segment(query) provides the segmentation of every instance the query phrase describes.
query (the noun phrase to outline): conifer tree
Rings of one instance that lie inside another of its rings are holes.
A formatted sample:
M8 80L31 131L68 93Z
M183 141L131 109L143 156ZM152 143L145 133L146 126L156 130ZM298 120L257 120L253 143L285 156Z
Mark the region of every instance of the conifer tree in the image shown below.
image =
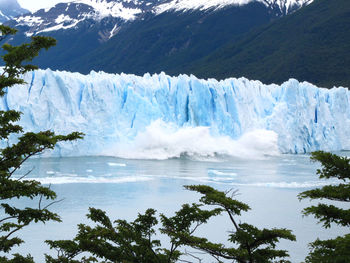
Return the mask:
M0 256L0 262L4 263L8 262L33 263L33 259L30 255L24 256L17 254L12 256L8 256L12 248L19 245L25 241L16 236L17 232L32 223L52 221L60 221L60 217L55 213L51 212L48 208L55 202L56 194L48 187L42 185L38 182L33 180L27 180L25 175L19 178L14 175L19 169L23 163L31 157L40 153L47 149L52 149L58 141L70 141L81 138L82 134L76 132L68 135L56 135L51 131L44 131L36 133L30 132L24 132L22 127L15 123L20 120L20 112L13 110L0 111L0 140L1 144L0 153L0 251L4 256ZM33 36L30 43L25 43L18 46L13 46L7 43L2 46L5 54L2 57L4 64L0 77L0 96L4 96L8 89L17 84L25 84L22 78L22 74L38 68L36 66L29 64L39 53L43 49L47 49L55 45L56 40L50 37L38 36ZM5 38L16 33L15 29L0 24L0 41L4 41ZM29 199L33 201L33 206L29 207L21 207L13 201L17 199Z
M307 216L312 215L326 228L330 228L332 224L336 224L345 227L349 230L350 224L350 210L349 206L350 200L350 159L346 157L342 157L331 153L320 151L312 153L311 159L320 162L322 167L316 171L320 179L338 179L342 183L327 185L321 188L305 191L299 194L299 199L312 199L310 200L323 199L334 202L331 204L320 203L317 205L308 207L303 210L303 214ZM308 263L346 263L350 262L350 233L334 238L336 239L322 240L318 239L310 244L310 252L305 261ZM332 204L335 202L341 202L344 204L343 208Z

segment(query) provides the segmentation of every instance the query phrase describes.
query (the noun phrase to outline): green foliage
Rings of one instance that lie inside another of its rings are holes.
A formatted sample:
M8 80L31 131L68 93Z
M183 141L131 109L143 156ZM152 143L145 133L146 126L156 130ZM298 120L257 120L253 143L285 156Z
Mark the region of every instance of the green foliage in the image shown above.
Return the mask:
M235 262L289 262L283 259L289 256L286 251L276 249L276 244L280 239L295 240L295 236L291 234L291 230L281 229L260 229L245 223L237 223L235 217L243 211L249 210L249 206L229 196L225 193L204 185L198 186L185 186L190 190L199 192L204 195L200 200L201 204L184 204L180 210L176 212L174 216L170 217L160 214L160 224L159 233L167 235L170 239L170 249L163 248L160 240L154 238L156 234L156 227L159 223L154 209L149 209L143 214L139 214L135 221L129 223L124 220L116 220L113 227L112 221L107 217L106 213L98 209L90 208L90 212L87 216L97 225L93 227L83 224L79 224L79 230L74 240L47 241L51 248L57 249L57 258L46 255L46 263L104 262L108 263L117 262L177 262L182 259L183 255L191 256L200 262L201 259L180 249L185 245L206 252L212 256L219 262L223 259L229 259ZM230 232L228 239L234 246L228 248L221 244L212 243L205 238L197 237L194 234L200 225L207 223L209 219L223 213L227 213L234 227L234 231ZM86 255L86 251L91 257L83 257L81 261L77 261L77 256ZM203 205L216 207L211 210L202 210Z
M308 198L312 200L317 199L324 199L333 201L350 202L350 158L338 156L334 154L321 151L312 153L311 159L320 162L323 168L317 170L317 173L321 179L331 179L335 178L344 182L336 185L328 185L321 188L305 191L299 194L299 198L300 200ZM306 262L350 262L350 235L347 234L342 237L338 237L335 239L321 241L319 239L309 245L311 249L309 256L306 258ZM325 228L330 228L332 223L334 223L346 227L350 227L350 209L340 208L334 205L330 204L319 203L318 205L308 207L303 210L303 215L312 215L322 223Z
M208 253L218 260L223 259L229 259L235 262L288 262L283 259L289 256L287 251L276 249L276 245L280 239L285 239L295 241L295 237L290 230L284 229L259 229L247 223L238 223L237 218L242 212L250 209L248 205L232 198L235 193L228 197L229 192L224 193L206 185L198 185L196 186L185 186L186 189L198 192L202 194L200 201L204 204L216 207L216 210L227 214L233 226L233 231L229 233L228 240L234 245L231 247L226 247L222 244L213 243L204 238L200 238L195 236L177 232L169 229L169 235L177 237L185 244Z
M322 240L322 241L318 239L314 242L310 244L311 252L306 258L306 262L309 263L319 262L326 263L348 263L350 258L350 236L348 233L347 235L333 239L327 240Z
M0 27L1 34L0 39L0 41L4 40L7 36L16 34L17 30L15 29L1 24Z
M23 133L22 127L15 124L20 118L20 112L11 110L7 111L0 111L0 141L6 146L0 149L0 252L9 253L14 246L18 246L25 241L13 235L18 231L32 223L52 221L60 221L59 216L48 209L51 205L55 203L56 194L49 187L43 186L37 181L25 179L29 172L20 178L14 176L14 174L28 158L38 154L45 150L54 148L55 144L61 141L71 141L82 137L81 133L72 133L66 136L60 135L56 135L51 131L44 131L36 133L29 132ZM6 92L8 88L16 84L23 84L24 82L20 75L37 68L33 65L27 63L38 55L41 49L47 49L55 44L55 40L48 37L37 36L32 38L32 42L23 44L19 46L12 46L4 43L3 48L6 52L2 57L5 64L2 74L0 76L0 95L3 96ZM0 257L1 262L11 262L32 263L33 260L31 256L24 257L20 255L16 254L10 259L4 256ZM33 207L18 208L12 200L23 198L33 200L38 197L38 200ZM0 30L2 33L0 40L4 40L8 35L16 33L16 30L0 24ZM48 204L43 203L44 200L49 200Z
M350 48L350 2L346 0L317 0L297 11L280 19L249 32L237 41L227 41L226 44L201 59L188 63L184 71L192 73L199 77L206 78L213 77L219 79L231 77L245 77L251 79L257 79L265 83L281 83L291 78L295 78L301 81L308 81L319 86L331 88L335 86L341 86L350 87L350 80L349 76L350 60L349 52Z
M0 262L13 263L34 263L34 259L30 256L27 256L25 257L18 254L14 254L12 259L8 259L5 257L0 257Z
M114 262L156 262L163 263L177 262L182 253L178 249L183 243L176 237L171 237L169 249L162 248L160 240L154 238L156 234L156 226L159 223L154 209L149 209L143 214L139 214L137 218L132 222L128 222L124 220L116 220L113 224L104 211L98 209L90 208L87 217L95 223L94 227L82 224L78 226L79 230L74 240L46 241L52 249L57 249L57 258L46 255L46 263L55 263L62 262L66 263L87 262L98 262L102 259L105 263ZM218 210L210 211L200 209L200 205L193 204L191 205L186 204L172 217L166 217L164 214L160 215L162 224L161 233L166 233L166 229L170 228L178 232L190 235L197 229L199 225L206 223L209 218L218 214ZM91 256L77 260L76 257L87 251Z
M12 86L16 84L22 84L25 82L20 77L20 75L32 70L37 69L37 67L27 63L34 59L39 53L40 49L47 49L56 44L56 40L50 37L34 36L31 42L22 44L18 46L13 46L7 43L2 46L2 47L5 52L5 54L1 56L4 62L4 70L1 76L0 81L0 96L4 95L6 90L5 89ZM0 29L2 34L0 41L5 39L8 35L16 33L16 30L6 26L1 25Z

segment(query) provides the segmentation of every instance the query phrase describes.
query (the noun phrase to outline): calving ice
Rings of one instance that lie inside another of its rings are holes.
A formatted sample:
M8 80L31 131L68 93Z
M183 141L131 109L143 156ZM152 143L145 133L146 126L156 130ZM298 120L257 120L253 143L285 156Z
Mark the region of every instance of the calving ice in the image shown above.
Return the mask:
M12 87L1 101L1 109L14 109L23 112L20 123L27 131L53 130L60 134L78 131L86 133L84 140L71 143L60 144L50 155L58 156L79 155L109 155L128 158L143 158L162 159L176 157L183 155L204 156L222 155L252 157L282 153L304 153L320 149L325 150L350 150L350 101L350 92L345 88L322 89L305 82L301 83L292 79L280 85L265 85L258 81L251 81L244 78L219 81L214 79L202 80L193 76L181 75L177 77L160 74L139 76L123 74L112 74L92 72L87 75L76 73L52 71L48 69L35 71L24 75L27 85Z

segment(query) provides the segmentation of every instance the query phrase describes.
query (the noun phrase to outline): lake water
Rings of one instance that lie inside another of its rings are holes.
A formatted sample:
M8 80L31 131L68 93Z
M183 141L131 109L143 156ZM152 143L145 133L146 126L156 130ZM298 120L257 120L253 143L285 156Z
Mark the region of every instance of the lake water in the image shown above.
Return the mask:
M300 192L310 188L330 183L326 181L320 181L315 174L318 164L309 161L309 155L282 155L271 157L266 157L255 160L245 160L237 158L217 158L197 160L186 158L164 160L160 161L152 160L132 160L109 157L44 158L31 160L24 165L22 172L35 168L27 178L34 178L45 184L52 184L52 189L57 192L59 199L65 199L54 205L51 209L61 215L63 223L57 223L39 224L31 226L21 232L26 244L12 252L31 253L38 262L43 262L43 254L49 252L48 246L42 244L45 239L69 239L76 234L76 224L87 221L85 215L90 207L95 207L107 211L111 218L133 220L138 212L142 212L151 207L158 211L169 215L180 208L181 204L198 201L199 195L183 189L183 185L194 184L207 184L221 190L238 189L240 194L236 198L247 203L253 208L240 218L241 222L247 222L260 227L278 227L291 229L297 238L297 242L281 242L280 247L290 251L292 262L299 262L303 260L308 251L307 244L317 237L322 239L334 237L345 233L345 229L335 227L325 230L311 217L302 217L301 210L312 203L308 201L299 202L296 196ZM226 243L227 232L232 228L226 216L220 216L201 228L198 234L208 236L210 240L219 242Z

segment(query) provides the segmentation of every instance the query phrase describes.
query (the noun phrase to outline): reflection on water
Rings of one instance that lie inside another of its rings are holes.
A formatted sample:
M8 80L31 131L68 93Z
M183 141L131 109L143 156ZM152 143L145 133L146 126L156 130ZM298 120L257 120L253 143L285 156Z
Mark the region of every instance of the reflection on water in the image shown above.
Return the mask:
M18 250L22 253L30 253L42 262L42 254L48 251L48 247L41 245L44 239L60 239L73 237L76 232L76 224L87 221L84 217L89 207L96 207L107 211L112 218L123 218L131 220L139 213L150 207L156 208L159 212L171 213L179 208L181 204L197 201L199 196L183 189L183 185L190 184L208 184L221 190L238 189L240 194L237 198L249 204L253 210L243 215L242 221L247 221L260 227L282 227L292 229L297 237L298 243L284 242L280 246L287 249L291 252L293 262L301 262L307 252L307 244L317 237L326 238L342 233L343 229L335 228L331 231L322 229L313 218L302 218L300 212L303 207L310 205L309 201L299 202L296 197L298 193L308 188L323 185L330 182L318 180L315 174L318 164L310 162L308 155L282 155L256 160L228 159L217 159L197 161L184 158L160 161L119 159L111 157L90 157L33 159L26 163L16 176L20 176L34 168L28 177L38 180L44 184L51 184L52 189L64 200L54 206L53 210L61 215L63 220L62 224L52 223L32 226L23 231L22 234L27 243ZM225 238L230 228L229 221L224 217L218 217L202 230L204 235L208 235L213 241L226 242ZM24 206L27 201L21 201Z

